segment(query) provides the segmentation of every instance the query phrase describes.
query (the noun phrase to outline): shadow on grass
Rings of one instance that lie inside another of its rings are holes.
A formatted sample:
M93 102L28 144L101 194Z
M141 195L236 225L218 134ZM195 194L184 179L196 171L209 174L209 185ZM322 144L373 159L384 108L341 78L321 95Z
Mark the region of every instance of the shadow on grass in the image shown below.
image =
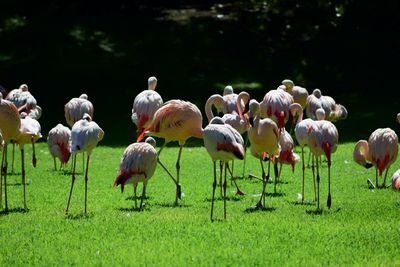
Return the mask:
M147 211L150 209L146 207L147 206L143 204L142 209L133 207L127 208L116 208L116 210L123 212L140 212Z
M124 199L126 200L130 200L134 201L135 199L135 197L133 196L129 196ZM136 200L140 200L139 201L141 200L141 196L136 196ZM146 197L145 195L144 200L146 200L150 199L147 195Z
M311 206L315 205L315 201L303 201L303 203L299 201L289 201L289 203L294 205L297 206L295 205L307 206Z
M154 205L159 207L174 208L188 208L192 206L192 205L176 203L157 203Z
M232 197L227 196L226 199L228 201L238 201L242 200L244 196L230 196ZM217 197L216 198L215 196L214 201L222 201L225 199L221 196ZM211 198L207 198L206 197L205 202L211 202L212 200Z
M272 207L265 207L261 206L261 207L256 205L245 209L244 211L245 213L262 212L272 212L276 210L276 208Z
M81 220L93 218L95 216L91 213L80 213L75 215L71 214L67 214L65 215L65 219L72 220Z
M281 192L275 192L271 193L266 193L265 195L268 197L282 197L286 195L285 193Z
M28 213L29 211L29 209L18 208L14 208L12 209L4 210L0 211L0 216L4 216L9 214L12 213Z

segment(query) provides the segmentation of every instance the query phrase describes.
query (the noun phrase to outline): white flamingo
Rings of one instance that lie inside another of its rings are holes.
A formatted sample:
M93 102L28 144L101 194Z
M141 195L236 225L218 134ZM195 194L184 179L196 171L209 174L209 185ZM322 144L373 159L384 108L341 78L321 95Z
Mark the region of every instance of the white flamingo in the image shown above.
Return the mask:
M21 156L21 169L23 189L24 205L24 209L27 210L26 202L25 181L25 168L24 147L25 144L32 144L33 153L32 160L33 166L36 167L35 143L38 139L42 137L41 132L41 127L38 121L29 117L24 111L21 115L21 124L20 131L21 133L16 141L16 143L20 146Z
M71 187L66 210L66 214L68 214L69 207L75 178L76 153L87 152L87 157L85 173L85 215L87 212L87 188L88 176L89 162L90 156L93 150L97 145L98 142L102 140L104 136L104 132L91 118L89 114L84 114L82 119L77 121L73 126L71 132L71 153L73 156L73 163L72 180Z
M204 136L204 144L213 162L214 172L213 188L212 197L211 215L210 217L212 222L213 220L214 198L215 194L216 184L216 161L218 160L222 162L225 166L225 174L223 188L224 188L224 192L223 196L224 200L224 219L226 219L226 190L227 186L226 179L226 171L228 167L228 162L232 160L239 159L243 159L244 155L243 140L241 136L234 128L229 125L224 123L222 119L216 116L210 123L207 127L205 127L203 132Z
M65 118L68 125L72 128L75 123L76 122L82 119L85 113L86 113L92 118L93 118L94 108L93 109L93 104L88 100L88 96L85 94L81 94L79 98L73 98L68 102L65 104L64 109Z
M121 193L124 189L124 185L131 183L133 183L134 187L134 192L135 208L137 208L137 199L136 194L138 183L142 181L143 186L140 205L139 210L142 210L142 205L146 190L147 184L149 180L153 175L155 171L157 163L157 153L155 149L156 142L154 138L148 136L144 142L134 143L130 145L126 148L124 152L120 163L119 172L117 177L114 183L114 187L120 185L121 185Z
M305 108L307 103L307 99L309 95L307 89L300 86L295 86L293 82L294 81L288 80L290 79L286 79L282 81L282 85L284 86L284 90L293 96L294 103L299 103L303 109Z
M21 123L19 113L15 105L10 101L3 99L2 94L0 94L0 128L2 135L4 143L3 144L3 148L1 168L0 187L0 208L2 208L2 187L3 177L4 177L5 211L6 212L8 211L7 192L7 145L12 141L17 141L21 133L20 131ZM25 183L23 183L23 187L25 187Z
M398 138L396 134L392 129L388 128L378 128L369 136L368 142L365 140L361 140L356 143L353 153L353 158L355 162L367 168L375 166L376 172L376 181L375 185L369 180L373 187L382 188L386 188L386 180L389 167L394 163L397 158L398 152ZM384 171L385 173L384 180L382 186L378 186L378 174L381 178Z
M137 127L137 134L140 135L144 128L148 126L148 125L152 120L155 113L162 105L163 101L161 97L155 90L157 83L157 78L153 76L148 79L148 89L143 91L136 96L133 103L132 114L131 118L133 122Z
M60 168L66 165L70 157L71 141L71 130L67 127L61 124L57 124L57 125L49 131L47 141L49 151L53 158L54 162L54 169L57 170L56 163L56 156L60 160L61 166L60 164Z
M327 159L328 165L328 190L327 207L330 208L331 206L331 192L330 188L331 182L331 171L330 173L331 165L331 154L335 152L337 148L338 142L338 132L334 124L328 121L324 120L314 121L314 131L311 131L309 138L309 143L310 149L313 154L316 158L316 163L317 175L316 179L317 183L317 211L321 210L319 205L320 201L320 194L319 185L320 181L319 168L319 158L321 155L325 155Z
M252 150L254 150L255 154L259 155L260 162L262 170L263 189L260 200L255 207L259 209L265 209L265 194L266 186L270 176L270 162L279 156L281 150L279 142L280 135L278 127L276 123L269 118L261 119L260 116L260 104L256 100L252 99L249 106L249 115L250 127L248 130L248 135ZM266 152L269 158L268 169L267 175L265 174L263 162L264 156Z
M312 94L308 96L307 100L307 104L306 111L307 117L316 120L316 110L320 108L324 109L326 117L325 119L334 122L340 120L346 119L348 115L347 110L343 105L337 103L332 97L323 95L322 94L320 89L315 89Z

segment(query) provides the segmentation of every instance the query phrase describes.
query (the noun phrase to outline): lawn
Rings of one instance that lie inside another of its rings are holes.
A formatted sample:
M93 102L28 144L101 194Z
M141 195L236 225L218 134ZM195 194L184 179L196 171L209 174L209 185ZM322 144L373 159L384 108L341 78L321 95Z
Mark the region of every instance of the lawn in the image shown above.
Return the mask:
M352 157L353 143L340 144L332 159L332 209L326 208L327 188L327 165L323 163L321 174L321 194L322 214L311 213L315 208L310 168L306 169L306 204L298 204L297 195L300 191L301 181L301 163L297 164L293 175L288 165L283 167L282 182L278 186L278 194L273 194L273 183L267 186L267 211L248 212L248 208L256 204L263 185L257 179L241 178L237 181L246 195L242 197L234 197L235 188L228 182L227 220L223 220L223 202L218 190L213 223L210 219L210 214L213 170L211 160L203 147L184 147L181 161L181 179L183 198L179 206L174 206L175 190L173 182L159 166L149 182L145 209L141 213L133 209L133 186L126 186L122 195L119 188L112 188L124 147L99 146L92 153L89 172L88 199L88 215L84 215L84 189L82 155L78 156L77 165L78 173L68 217L64 214L71 182L70 164L65 171L53 171L53 160L48 152L46 143L42 142L37 145L38 164L34 169L31 163L31 148L26 147L27 173L27 196L28 212L21 212L23 207L19 155L16 156L15 174L8 176L8 194L10 213L0 213L0 266L21 265L59 266L66 265L102 265L106 266L137 265L175 266L190 265L210 266L239 265L296 265L373 265L391 266L400 265L398 249L400 242L399 210L400 206L400 193L390 189L371 190L367 187L367 178L376 178L374 169L364 169L353 162ZM178 147L167 147L161 155L161 160L174 173L174 169ZM260 175L259 161L248 155L247 172ZM235 173L241 175L243 163L238 161L235 165ZM392 174L399 166L398 161L389 169L388 184Z

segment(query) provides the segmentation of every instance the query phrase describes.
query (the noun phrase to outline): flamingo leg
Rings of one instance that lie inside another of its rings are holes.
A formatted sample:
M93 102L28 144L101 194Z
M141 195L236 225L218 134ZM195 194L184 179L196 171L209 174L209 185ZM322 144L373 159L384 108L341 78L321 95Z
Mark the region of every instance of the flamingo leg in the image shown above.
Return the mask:
M237 191L235 194L236 195L245 195L240 189L237 183L236 178L237 177L234 177L232 172L229 167L229 164L228 167L227 166L229 172L231 176L231 180L232 180L236 187Z
M134 183L133 188L134 186L134 197L133 195L135 204L135 209L137 209L137 189L138 183Z
M232 167L229 171L231 174L231 186L233 182L233 174L234 166L234 162L232 159ZM229 166L228 164L228 168L229 170Z
M258 208L264 208L265 204L265 192L268 179L267 178L265 174L265 173L262 157L261 155L260 160L262 171L263 189L263 190L261 194L260 200L256 206ZM270 160L269 163L270 165ZM268 169L269 171L269 168ZM268 175L269 177L269 174Z
M317 178L316 177L317 185L317 211L321 210L320 209L320 183L319 166L319 161L317 156L316 158L316 162Z
M211 212L210 217L211 221L213 221L213 217L214 203L215 192L217 184L216 177L216 161L213 161L214 177L213 183L212 185L213 189L212 193L211 208Z
M14 171L14 162L15 148L15 144L13 141L12 144L13 148L12 153L12 159L11 172L13 175Z
M176 170L177 174L176 179L177 182L176 187L176 198L175 203L178 204L178 199L181 199L181 186L179 182L180 174L180 161L183 145L180 145L178 156L176 164Z
M87 212L87 190L88 178L88 174L89 162L90 156L88 153L87 157L87 161L85 173L85 215Z
M26 190L25 173L24 155L24 150L22 146L21 149L21 174L22 178L23 192L24 208L25 212L27 210L26 201Z
M316 157L312 156L312 172L313 176L314 192L314 201L318 200L317 199L316 181L315 172L314 160L315 158Z
M54 165L54 170L57 171L56 163L56 159L57 158L53 157ZM61 166L60 165L60 167L61 167Z
M6 160L5 155L5 149L6 145L3 144L2 147L3 150L2 155L1 167L0 182L0 209L2 209L2 188L3 182L4 170L5 158Z
M382 188L386 188L386 183L387 175L389 167L387 168L386 169L384 179L384 181L382 185Z
M31 137L32 149L33 153L32 151L32 163L35 168L36 166L37 161L36 157L35 148L35 143L33 137Z
M248 142L248 135L246 132L246 135L244 147L244 152L243 167L242 177L245 177L246 163L246 154Z
M304 193L305 177L305 170L304 153L304 148L302 145L301 149L302 155L302 181L301 198L301 202L303 205L304 201Z
M4 165L2 167L2 171L4 174L4 188L5 206L5 212L8 212L8 208L7 191L7 158L7 146L6 144L3 152L4 158Z
M146 188L146 183L143 183L143 187L142 192L140 205L139 209L140 211L142 210L143 200L145 196Z
M223 184L222 180L223 172L223 162L221 161L219 161L220 165L220 170L219 175L220 175L219 179L220 193L221 198L223 195L223 189L222 184Z
M375 185L378 189L379 188L378 179L378 170L379 169L375 168L376 172L376 181Z
M71 199L73 188L75 180L75 176L76 160L76 155L77 154L73 155L72 173L72 181L71 185L70 192L68 200L67 207L65 213L66 214L68 214L68 211Z
M331 163L332 162L328 161L328 193L327 206L329 210L331 207L331 202L332 204L331 197L331 192L330 188L332 187L330 187L331 181L331 177L330 173Z
M223 195L224 201L224 218L226 221L226 196L227 182L226 178L227 174L228 162L225 162L224 179L224 185L223 183L224 191L224 197Z

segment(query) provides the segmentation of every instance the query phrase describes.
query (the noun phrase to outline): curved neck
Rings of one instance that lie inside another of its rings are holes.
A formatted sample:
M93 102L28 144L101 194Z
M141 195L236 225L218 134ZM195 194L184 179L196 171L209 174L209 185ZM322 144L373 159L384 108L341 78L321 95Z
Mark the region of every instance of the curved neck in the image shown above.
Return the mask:
M238 96L236 106L237 104L237 110L239 111L239 115L242 119L242 114L248 112L248 106L250 98L250 95L246 92L242 91ZM244 106L245 109L243 111L243 106L242 104L243 102Z
M296 124L300 123L302 121L303 117L303 110L300 104L296 103L292 103L294 104L291 104L289 108L292 115L294 117L295 117L297 113L298 117Z
M212 111L212 107L213 105L217 106L222 103L223 105L223 99L221 95L215 94L214 94L206 101L205 108L205 112L209 123L214 117L214 115Z
M353 158L355 162L363 166L365 166L367 162L369 155L368 157L369 151L369 146L367 141L365 140L361 140L356 143L353 154Z

